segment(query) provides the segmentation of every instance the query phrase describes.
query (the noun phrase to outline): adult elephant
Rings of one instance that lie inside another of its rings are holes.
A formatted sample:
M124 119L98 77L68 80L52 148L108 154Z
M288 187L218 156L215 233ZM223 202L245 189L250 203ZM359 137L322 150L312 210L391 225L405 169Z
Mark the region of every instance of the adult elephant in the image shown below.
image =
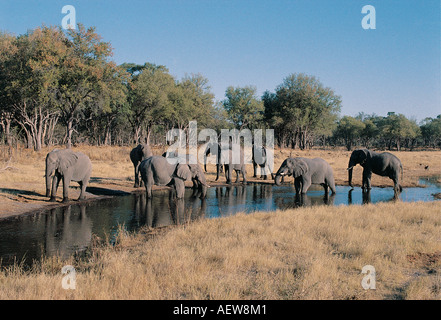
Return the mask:
M232 172L235 171L236 173L236 179L235 183L238 183L240 179L238 175L242 174L242 180L243 184L247 184L246 171L245 158L244 149L240 147L239 155L235 154L233 150L229 149L221 149L220 161L220 165L224 165L225 171L226 183L231 185L232 181ZM217 173L219 176L219 167Z
M296 193L306 193L311 184L319 184L323 186L326 194L328 194L328 186L335 195L335 184L332 167L323 159L321 158L308 159L310 158L296 157L298 158L287 158L282 164L277 172L274 180L275 180L276 185L280 185L282 177L287 176L294 176L294 181Z
M215 157L216 171L217 175L215 181L218 181L219 177L219 173L223 171L223 167L220 161L221 153L221 146L219 143L215 142L209 142L206 147L204 153L204 169L206 173L207 171L207 166L206 168L207 163L207 159L210 155L214 155Z
M50 201L56 201L56 195L59 183L62 178L63 182L63 202L68 202L68 190L70 182L74 181L78 182L81 188L81 192L78 200L85 199L85 191L91 175L92 165L88 156L80 152L75 152L70 149L66 149L60 150L56 149L47 154L46 159L45 177L46 183L46 196L50 197Z
M140 168L141 176L146 189L146 194L149 199L152 195L152 185L165 186L173 186L176 192L176 196L178 199L183 198L185 190L185 180L192 180L193 184L193 187L198 187L202 188L201 196L204 197L209 186L206 181L205 176L201 168L198 164L189 164L188 160L181 163L174 161L169 161L170 159L160 156L153 156L141 161Z
M348 170L349 186L353 187L352 182L353 167L359 164L363 167L362 182L362 187L363 191L371 189L371 179L372 173L382 176L386 176L393 180L394 184L394 193L396 194L402 191L402 187L399 182L400 171L403 174L403 168L400 160L394 155L388 152L379 153L366 149L359 149L353 151L350 157L347 170Z
M269 159L269 155L270 155L267 149L263 146L261 146L253 145L252 150L253 174L254 172L253 177L257 177L257 168L260 167L261 171L260 177L264 179L265 180L269 179L267 173L269 172L271 175L272 179L274 179L273 167L273 163L272 159Z
M139 166L141 162L149 157L153 156L153 154L149 145L149 144L145 143L141 143L130 151L130 158L132 162L134 167L135 177L135 182L134 187L137 188L141 186L142 186L142 180L140 184L139 175L140 175L139 170Z

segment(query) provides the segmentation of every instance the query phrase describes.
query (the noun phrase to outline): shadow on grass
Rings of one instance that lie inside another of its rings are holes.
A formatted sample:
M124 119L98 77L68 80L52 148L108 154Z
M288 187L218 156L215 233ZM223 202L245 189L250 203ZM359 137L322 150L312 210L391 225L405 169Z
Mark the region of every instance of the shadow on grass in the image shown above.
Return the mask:
M45 196L41 194L33 191L16 189L4 188L0 188L0 193L5 193L14 195L18 195L35 196L43 197Z
M87 187L86 190L86 192L96 195L105 196L121 196L130 195L130 193L128 192L123 191L119 190L110 189L98 187Z

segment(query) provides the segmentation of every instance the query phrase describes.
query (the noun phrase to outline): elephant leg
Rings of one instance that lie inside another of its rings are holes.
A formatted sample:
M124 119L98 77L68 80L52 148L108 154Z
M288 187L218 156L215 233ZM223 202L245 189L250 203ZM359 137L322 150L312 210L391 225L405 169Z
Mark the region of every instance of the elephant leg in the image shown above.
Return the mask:
M302 181L302 193L305 194L311 185L311 179L309 178L310 179L306 178L303 178Z
M332 192L332 194L335 194L336 192L335 186L335 182L333 177L329 177L331 178L325 180L325 183L328 185Z
M301 194L300 193L301 187L301 180L300 178L296 178L294 181L295 190L297 195Z
M400 184L399 185L399 181L397 177L396 179L395 177L393 178L392 179L394 183L394 194L397 194L401 192L402 190L402 188Z
M174 178L174 185L176 193L176 197L179 199L181 199L184 197L185 189L185 184L184 180L178 178Z
M236 179L235 183L239 183L240 182L240 178L239 175L240 171L239 170L235 170L236 174Z
M139 164L137 165L134 164L134 173L135 179L134 188L138 188L139 186Z
M144 186L145 186L146 194L146 198L148 198L148 199L152 197L153 178L153 177L150 173L150 178L149 176L145 177Z
M265 165L261 167L261 172L262 172L261 174L264 180L268 180L267 168L266 165Z
M242 171L241 169L242 174L243 184L247 184L246 171L245 166Z
M68 202L68 191L71 179L72 178L64 176L62 177L63 181L63 198L62 202Z
M231 166L229 165L225 165L225 170L226 182L227 184L231 184L232 183L231 180L231 174L232 176L231 170Z
M219 177L220 170L221 166L222 165L218 164L216 166L216 177L215 181L218 181Z
M52 185L51 196L49 201L51 202L55 202L56 201L56 197L57 191L59 185L60 179L60 177L58 173L55 173L52 181Z
M325 196L326 197L328 197L329 193L329 190L328 185L326 182L322 184L323 188L324 188Z
M363 177L362 188L368 190L372 189L371 188L371 181L372 171L367 169L364 169L363 172Z
M86 182L83 181L79 181L79 183L81 190L78 200L84 200L85 198L85 192L86 186Z

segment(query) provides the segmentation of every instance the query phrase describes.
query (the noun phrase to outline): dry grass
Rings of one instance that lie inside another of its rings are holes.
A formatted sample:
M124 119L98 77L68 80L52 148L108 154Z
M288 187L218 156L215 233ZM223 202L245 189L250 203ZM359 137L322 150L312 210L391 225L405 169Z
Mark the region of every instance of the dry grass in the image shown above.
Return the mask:
M170 228L151 235L154 230L145 230L135 235L121 234L118 246L96 245L84 260L72 258L63 262L57 257L45 259L28 271L16 266L0 272L0 299L440 299L441 237L440 202L429 203L385 203L374 205L339 207L315 207L270 213L240 214L233 217L199 221L189 225ZM5 148L0 155L0 215L17 214L47 206L48 202L44 195L44 159L49 148L40 152L18 149L10 157ZM86 153L92 160L93 172L90 186L133 192L133 169L129 157L130 147L92 147L82 146L74 149ZM419 177L441 173L440 151L419 151L415 152L394 152L402 161L404 168L404 186L416 186ZM314 150L302 151L277 149L275 155L275 171L288 156L323 157L333 168L337 184L347 184L347 164L350 152L342 150ZM61 267L67 264L74 265L77 271L77 290L64 290L61 286ZM361 268L369 263L377 270L377 290L364 290L361 286ZM393 185L389 179L373 176L373 186ZM212 185L215 177L213 165L208 165L208 180ZM354 168L354 183L361 183L361 168ZM70 198L76 197L79 191L71 187ZM157 148L153 152L160 155L164 148ZM249 165L248 177L251 182L252 168Z
M86 259L62 261L56 258L47 259L33 270L26 272L17 267L0 273L0 299L440 299L441 237L440 202L428 203L385 203L374 205L335 207L315 207L269 213L242 214L232 217L202 220L188 225L171 228L152 236L149 230L134 234L121 234L117 246L96 246ZM61 288L62 275L60 271L64 264L73 264L77 271L76 290L65 290ZM377 273L375 290L364 290L361 285L363 265L374 265Z

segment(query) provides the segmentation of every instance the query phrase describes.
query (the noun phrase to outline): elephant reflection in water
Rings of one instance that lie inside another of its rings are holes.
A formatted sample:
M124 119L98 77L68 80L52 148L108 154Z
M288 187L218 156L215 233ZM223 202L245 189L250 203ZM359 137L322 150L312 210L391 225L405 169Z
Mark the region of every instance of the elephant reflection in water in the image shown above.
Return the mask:
M246 186L242 185L235 186L229 186L218 188L217 187L215 192L219 207L219 215L224 216L233 214L237 212L237 207L241 206L245 206L246 202ZM221 208L226 208L227 211L221 211Z
M335 194L320 196L316 196L312 197L308 195L303 193L297 194L296 192L294 199L290 198L279 197L274 199L275 205L276 203L277 208L284 209L289 209L301 207L306 207L322 205L333 205L335 198Z
M315 206L320 205L333 205L334 203L335 198L335 194L333 194L329 196L326 195L321 197L311 197L306 194L296 194L294 204L295 202L295 207Z
M196 196L184 199L185 198L177 198L173 195L173 191L169 191L168 196L165 194L151 198L145 198L145 224L150 227L154 228L187 223L201 218L205 216L206 204L205 196L201 198Z
M262 203L263 207L261 208L264 210L271 210L273 207L273 189L272 191L273 185L271 184L255 184L253 185L252 194L252 200L255 202L259 201L258 202Z
M92 240L92 222L86 213L86 204L79 204L79 213L77 210L73 210L71 205L57 209L52 209L50 214L46 215L45 228L46 232L45 251L48 254L57 254L62 258L66 258L75 252L80 251L89 246ZM57 210L61 210L61 213Z
M372 202L371 199L371 190L369 189L365 190L362 190L362 204L368 204ZM352 193L354 190L355 189L352 189L348 191L348 205L353 204L353 200ZM394 192L394 195L388 200L385 201L387 202L393 202L399 200L399 198L396 192Z

